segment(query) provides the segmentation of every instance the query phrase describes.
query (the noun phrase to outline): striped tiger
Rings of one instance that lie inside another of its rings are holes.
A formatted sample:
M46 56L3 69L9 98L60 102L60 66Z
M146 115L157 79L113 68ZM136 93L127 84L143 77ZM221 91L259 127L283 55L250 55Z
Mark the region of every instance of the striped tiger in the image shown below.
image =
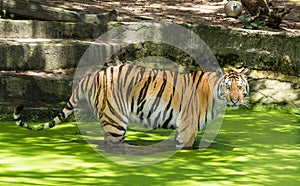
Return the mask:
M231 70L224 73L195 71L190 73L182 73L170 71L130 65L119 65L100 70L86 76L82 79L74 90L66 105L60 113L51 121L44 124L36 125L32 126L23 122L19 114L24 106L20 106L15 109L14 116L17 125L28 129L41 130L52 128L61 122L63 118L67 118L82 99L86 99L91 107L96 113L104 133L105 143L109 145L123 144L125 140L125 135L129 121L141 122L145 127L154 128L175 128L177 133L175 142L176 148L191 148L198 131L204 128L206 124L217 116L220 111L220 105L227 103L228 106L235 107L244 104L244 97L248 95L249 89L246 74L249 71L246 69L239 73L235 71Z

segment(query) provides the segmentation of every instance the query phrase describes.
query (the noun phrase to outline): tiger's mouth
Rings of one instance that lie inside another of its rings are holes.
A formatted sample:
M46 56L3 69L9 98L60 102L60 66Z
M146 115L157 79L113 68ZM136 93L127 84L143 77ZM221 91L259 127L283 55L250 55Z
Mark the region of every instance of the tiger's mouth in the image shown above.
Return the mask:
M231 105L227 104L227 105L229 108L234 110L239 108L241 106L237 105Z
M226 104L227 106L228 107L232 109L237 109L241 107L242 106L246 106L244 107L249 108L244 102L244 100L239 101L235 102L230 100L229 101L228 100Z
M228 107L232 109L238 109L240 105L239 102L235 103L233 103L230 101L228 101L227 104Z

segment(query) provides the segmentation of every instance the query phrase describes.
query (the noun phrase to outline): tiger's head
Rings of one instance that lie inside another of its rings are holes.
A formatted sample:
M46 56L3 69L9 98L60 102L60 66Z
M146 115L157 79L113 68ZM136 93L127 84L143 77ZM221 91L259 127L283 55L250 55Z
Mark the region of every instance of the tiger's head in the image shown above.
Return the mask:
M226 104L232 108L237 108L241 105L245 105L246 106L244 102L244 98L248 95L249 91L249 85L247 79L247 75L249 72L248 68L243 70L244 71L238 72L233 70L225 71L220 85L219 88L220 88L219 92L223 98L224 97L226 100Z

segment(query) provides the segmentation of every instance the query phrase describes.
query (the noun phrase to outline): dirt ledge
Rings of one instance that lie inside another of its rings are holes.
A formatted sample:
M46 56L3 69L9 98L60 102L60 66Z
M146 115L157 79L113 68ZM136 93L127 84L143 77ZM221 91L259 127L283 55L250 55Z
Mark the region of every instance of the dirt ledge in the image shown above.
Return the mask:
M179 24L204 24L214 26L223 26L233 28L241 28L244 26L238 19L226 17L223 9L224 5L227 1L225 0L153 0L149 1L143 0L104 0L106 1L98 0L70 0L66 1L52 0L31 0L33 1L42 3L51 6L87 13L98 13L116 10L118 15L118 21L125 22L129 22L145 20L156 20ZM280 29L260 28L264 30L275 31L282 31L294 33L300 33L300 2L297 0L272 0L272 2L276 7L283 8L292 8L291 12L285 17ZM244 10L242 15L246 14Z

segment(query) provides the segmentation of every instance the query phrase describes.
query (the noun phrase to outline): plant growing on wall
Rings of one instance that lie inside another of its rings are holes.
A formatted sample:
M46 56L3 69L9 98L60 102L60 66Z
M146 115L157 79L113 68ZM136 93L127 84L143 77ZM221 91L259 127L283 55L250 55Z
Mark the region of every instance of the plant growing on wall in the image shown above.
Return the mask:
M14 19L15 15L14 17L14 14L8 13L5 9L1 11L0 18L9 19Z
M246 20L246 19L241 18L240 20L246 25L244 26L253 29L254 27L258 27L260 24L264 24L267 26L274 28L279 28L280 24L281 24L284 17L286 15L291 11L291 8L286 9L284 8L278 8L274 6L270 0L241 0L242 3L251 16L251 18Z

